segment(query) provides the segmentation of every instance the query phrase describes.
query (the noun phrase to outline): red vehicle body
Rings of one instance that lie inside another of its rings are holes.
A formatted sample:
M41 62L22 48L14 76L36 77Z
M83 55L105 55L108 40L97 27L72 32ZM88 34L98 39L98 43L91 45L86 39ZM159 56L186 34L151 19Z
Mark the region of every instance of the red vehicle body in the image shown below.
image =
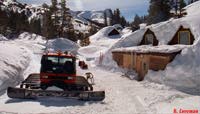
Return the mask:
M47 53L43 55L41 61L40 78L41 88L44 89L45 89L50 86L56 86L64 89L67 88L74 88L76 85L76 57L70 54L67 54L59 52L57 53Z

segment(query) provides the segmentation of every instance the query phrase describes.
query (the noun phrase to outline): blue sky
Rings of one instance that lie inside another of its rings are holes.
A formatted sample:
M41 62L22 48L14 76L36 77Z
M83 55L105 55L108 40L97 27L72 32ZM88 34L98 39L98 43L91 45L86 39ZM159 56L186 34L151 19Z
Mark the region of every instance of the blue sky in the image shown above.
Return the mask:
M127 20L132 21L136 13L137 14L142 15L147 14L148 7L149 1L150 0L68 0L68 2L70 9L75 10L103 10L107 8L115 9L118 8L121 10L122 14ZM30 4L41 4L45 2L45 3L50 4L51 2L51 0L19 0L17 1L24 2Z

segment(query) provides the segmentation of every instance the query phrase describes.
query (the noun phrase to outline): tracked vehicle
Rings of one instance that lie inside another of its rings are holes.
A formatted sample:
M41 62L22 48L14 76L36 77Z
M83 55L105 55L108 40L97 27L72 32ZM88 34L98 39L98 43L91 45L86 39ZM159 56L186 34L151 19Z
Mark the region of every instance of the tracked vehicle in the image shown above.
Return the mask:
M86 100L100 101L104 99L105 97L105 92L103 91L93 91L93 87L92 86L84 76L78 76L76 73L76 57L68 53L64 53L59 52L55 53L47 53L43 54L41 61L41 64L40 73L36 74L37 73L30 74L20 85L20 87L8 87L7 92L8 97L12 98L29 99L33 99L43 97L57 97L72 98L80 100ZM59 88L59 90L49 89L51 86Z

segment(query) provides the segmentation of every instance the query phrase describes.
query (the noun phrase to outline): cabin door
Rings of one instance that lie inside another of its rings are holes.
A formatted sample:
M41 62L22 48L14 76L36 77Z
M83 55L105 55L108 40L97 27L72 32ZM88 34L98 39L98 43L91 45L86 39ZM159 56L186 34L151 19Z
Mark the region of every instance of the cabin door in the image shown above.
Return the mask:
M140 61L141 59L140 64L140 75L139 73L140 77L139 75L139 80L143 80L145 76L148 72L149 68L149 63L148 56L146 55L141 55L141 58Z

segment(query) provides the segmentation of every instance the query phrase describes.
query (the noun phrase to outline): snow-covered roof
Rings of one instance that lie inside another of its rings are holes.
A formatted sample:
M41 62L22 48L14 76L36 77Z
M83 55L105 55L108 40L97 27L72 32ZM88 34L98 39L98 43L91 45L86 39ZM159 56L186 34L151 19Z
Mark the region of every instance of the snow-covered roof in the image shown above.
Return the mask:
M118 31L115 27L111 26L106 26L108 27L105 27L98 31L96 34L91 37L93 39L91 40L96 39L97 40L102 38L105 37L109 37L109 33L114 30ZM119 33L120 33L120 32L119 31Z
M122 30L123 28L120 24L116 24L112 26L114 27L118 30Z
M154 33L156 37L159 42L159 45L165 45L169 43L172 39L175 34L180 27L181 26L183 26L185 28L189 28L194 36L195 40L194 44L199 40L198 38L200 35L200 15L200 11L198 11L200 6L200 1L198 1L190 5L185 8L187 13L188 14L184 17L177 19L173 19L173 18L167 21L151 25L148 26L143 29L138 30L129 35L123 36L123 38L116 43L114 47L129 47L138 45L142 39L144 34L147 29L149 29L154 32Z
M190 28L190 26L181 19L170 19L169 21L158 23L160 24L155 24L147 27L146 29L151 29L149 30L153 31L156 37L159 42L159 45L165 45L169 43L172 39L175 34L180 27L181 26L183 26L185 28Z
M130 47L126 48L122 48L114 49L113 52L129 52L144 53L171 53L178 52L187 47L190 47L187 45L163 45L155 46L145 45L141 45L143 46Z
M142 29L138 30L130 34L126 35L126 34L122 36L122 38L115 44L114 45L112 48L115 49L113 48L128 47L137 46L141 41L143 36L146 31L146 29Z

